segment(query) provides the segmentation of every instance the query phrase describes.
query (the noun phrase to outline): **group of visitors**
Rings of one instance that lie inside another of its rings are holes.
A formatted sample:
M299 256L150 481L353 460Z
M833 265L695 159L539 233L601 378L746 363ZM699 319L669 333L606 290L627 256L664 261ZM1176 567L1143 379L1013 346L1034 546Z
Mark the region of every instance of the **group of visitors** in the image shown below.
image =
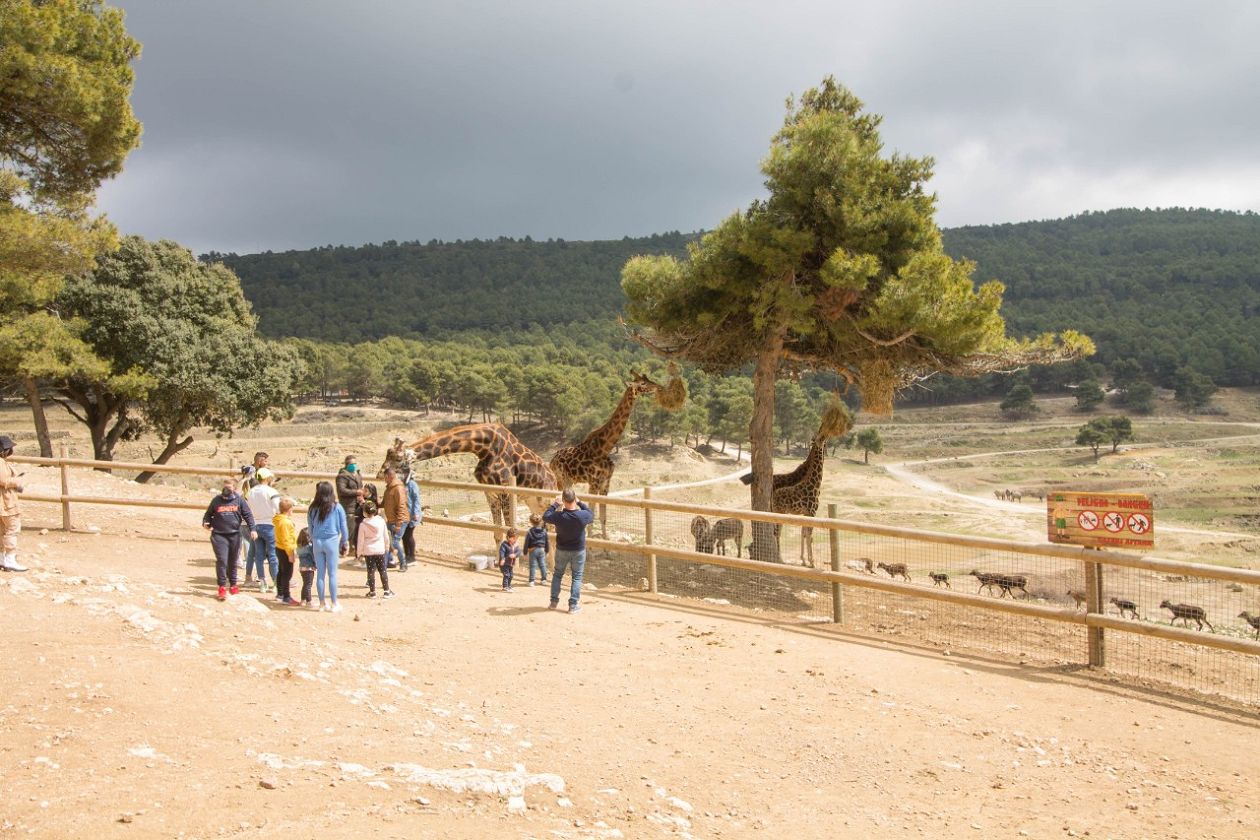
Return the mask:
M405 572L415 557L414 530L423 520L419 489L409 469L384 469L386 485L383 503L378 504L373 486L362 481L354 457L348 455L334 482L320 481L307 513L307 527L295 536L291 513L295 503L271 487L276 477L267 466L267 453L257 453L246 480L251 485L243 498L236 490L236 481L229 476L202 518L215 551L219 600L239 592L235 559L242 534L247 534L253 549L253 561L247 561L247 570L255 568L266 592L263 558L268 559L278 602L313 608L311 586L313 576L320 611L341 612L337 580L338 560L351 549L367 563L367 597L376 598L378 576L382 598L393 598L388 569ZM585 533L595 516L588 505L578 500L574 490L566 487L543 514L531 516L523 547L516 528L509 528L499 548L497 566L502 574L504 592L513 592L514 565L527 553L529 560L529 586L548 581L546 556L551 544L544 522L556 530L555 560L548 609L558 609L564 574L570 573L569 613L578 613L586 556ZM294 599L289 592L295 553L303 576L302 598Z
M376 579L379 575L382 598L393 598L388 569L405 572L415 559L414 531L423 518L419 487L407 466L384 470L386 485L383 504L378 503L374 485L363 483L354 456L347 456L335 482L319 481L306 515L307 526L298 530L292 518L295 501L277 491L267 452L257 452L239 480L228 475L202 517L215 557L218 600L239 593L238 560L245 549L246 585L256 576L261 592L274 591L277 603L315 608L312 595L317 594L320 611L340 612L337 583L338 562L354 545L355 555L367 561L368 598L376 597ZM553 526L556 534L555 561L551 579L549 609L558 609L564 573L570 572L569 613L578 613L586 557L585 532L595 516L587 504L578 500L573 488L565 488L542 515L531 515L523 546L518 544L519 532L511 527L500 545L497 566L502 571L504 592L511 592L515 564L526 554L529 559L529 586L548 581L546 558L550 545L544 522ZM27 569L16 561L17 541L21 526L17 497L24 489L9 459L14 453L14 440L0 433L0 540L3 550L1 571L23 572ZM295 566L302 578L301 598L292 598L291 581Z
M269 467L269 453L257 452L251 464L243 468L240 485L234 477L225 477L220 493L212 499L203 517L215 555L218 600L239 593L237 558L245 550L246 586L256 577L261 593L274 592L277 603L315 608L312 595L317 596L319 611L340 612L337 573L339 559L351 553L366 560L368 573L368 597L376 597L376 576L380 576L383 598L394 597L386 569L396 567L404 573L415 558L414 529L422 523L423 515L419 488L408 470L386 470L385 504L379 505L374 485L363 483L354 456L348 456L334 483L319 481L307 513L307 526L298 531L291 517L296 502L274 488L276 475ZM304 582L300 599L292 597L291 582L295 564Z

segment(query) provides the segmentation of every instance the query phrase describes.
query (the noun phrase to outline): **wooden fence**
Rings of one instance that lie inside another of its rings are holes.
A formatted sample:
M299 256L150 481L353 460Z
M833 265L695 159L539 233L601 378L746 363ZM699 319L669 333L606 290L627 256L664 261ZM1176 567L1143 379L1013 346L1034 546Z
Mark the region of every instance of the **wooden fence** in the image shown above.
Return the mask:
M637 522L632 539L613 540L589 535L587 544L593 549L639 556L649 592L658 593L657 563L663 559L815 582L831 590L830 618L837 624L844 623L846 592L863 589L952 605L967 609L1023 616L1087 628L1087 664L1101 668L1107 664L1104 631L1113 631L1260 657L1260 642L1239 636L1205 632L1105 615L1104 580L1118 570L1143 570L1176 579L1180 578L1219 582L1234 587L1260 587L1260 571L1174 561L1111 551L923 531L837 519L832 504L827 518L816 518L704 506L653 499L650 487L643 490L642 498L584 496L584 500L619 511L623 521ZM1085 582L1085 611L1056 605L970 594L846 570L840 552L840 536L846 534L1041 558L1076 564ZM697 552L659 539L661 516L670 514L727 518L827 531L828 568L814 568ZM12 457L11 461L57 468L60 472L60 495L22 494L25 501L60 504L63 529L73 530L73 505L119 505L204 511L204 503L85 496L72 494L70 468L108 468L113 470L208 476L236 475L231 468L98 461L65 457L64 446L61 458ZM467 482L416 479L426 492L507 493L535 506L554 497L554 493L515 487L490 487ZM499 529L488 521L429 516L425 525L495 534ZM283 479L333 480L336 476L326 473L277 471Z

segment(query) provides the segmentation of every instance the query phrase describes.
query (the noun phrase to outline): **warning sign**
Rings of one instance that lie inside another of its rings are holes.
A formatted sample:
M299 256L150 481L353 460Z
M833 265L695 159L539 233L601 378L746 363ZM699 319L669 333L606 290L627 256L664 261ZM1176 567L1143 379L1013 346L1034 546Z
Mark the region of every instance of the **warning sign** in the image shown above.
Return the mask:
M1058 491L1047 495L1048 540L1053 543L1110 548L1149 549L1154 548L1154 516L1152 502L1143 494L1090 493L1070 491Z

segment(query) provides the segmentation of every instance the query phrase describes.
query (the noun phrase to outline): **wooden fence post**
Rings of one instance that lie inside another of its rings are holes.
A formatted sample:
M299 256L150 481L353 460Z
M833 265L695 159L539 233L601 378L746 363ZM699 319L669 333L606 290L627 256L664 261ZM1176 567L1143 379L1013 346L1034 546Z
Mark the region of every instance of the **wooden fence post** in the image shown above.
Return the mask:
M648 591L653 594L658 594L657 573L657 558L655 554L647 554L647 569ZM644 510L645 536L645 543L650 546L654 544L652 507L645 505ZM643 487L643 500L650 502L651 498L651 487Z
M828 528L831 571L840 572L840 559L839 532L834 528ZM843 623L843 589L841 585L834 582L831 586L832 591L833 623L838 625ZM838 519L838 507L836 503L828 503L828 519Z
M1085 588L1087 612L1100 615L1104 612L1103 601L1103 577L1101 564L1090 561L1084 561ZM1087 629L1088 663L1091 667L1105 667L1105 640L1103 628L1090 625Z
M70 493L69 489L68 468L65 463L68 456L68 452L66 444L61 444L59 448L60 464L61 504L62 512L63 530L68 532L72 530L72 523L69 497Z

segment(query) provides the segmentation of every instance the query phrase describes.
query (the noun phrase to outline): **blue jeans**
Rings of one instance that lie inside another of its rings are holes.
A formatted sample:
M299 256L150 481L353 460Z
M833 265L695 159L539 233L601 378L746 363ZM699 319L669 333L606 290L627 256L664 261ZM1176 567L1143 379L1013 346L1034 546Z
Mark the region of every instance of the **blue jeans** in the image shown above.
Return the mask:
M328 592L332 602L337 603L337 583L338 555L340 539L337 535L323 540L317 540L312 543L316 565L316 585L319 601L322 606L325 600L325 577L327 577Z
M533 583L535 579L535 570L539 572L541 581L545 582L547 578L546 555L545 550L541 547L535 547L530 550L529 557L529 582Z
M277 578L279 569L277 556L274 524L260 524L255 525L257 536L253 546L253 557L258 569L258 579L261 583L265 580L262 570L263 557L266 558L272 581Z
M245 570L247 579L254 577L254 565L256 557L255 542L250 538L250 527L242 521L240 542L245 549ZM257 559L258 580L264 580L262 560L259 556Z
M567 550L556 548L555 553L555 559L551 587L551 599L552 603L558 603L562 582L562 578L567 567L571 570L571 582L569 602L570 607L576 606L580 596L586 558L586 549Z
M398 525L390 524L388 527L390 538L390 543L388 547L387 560L386 565L388 565L388 556L392 555L396 560L401 571L407 569L407 561L402 542L404 533L407 528L407 523L403 523Z

